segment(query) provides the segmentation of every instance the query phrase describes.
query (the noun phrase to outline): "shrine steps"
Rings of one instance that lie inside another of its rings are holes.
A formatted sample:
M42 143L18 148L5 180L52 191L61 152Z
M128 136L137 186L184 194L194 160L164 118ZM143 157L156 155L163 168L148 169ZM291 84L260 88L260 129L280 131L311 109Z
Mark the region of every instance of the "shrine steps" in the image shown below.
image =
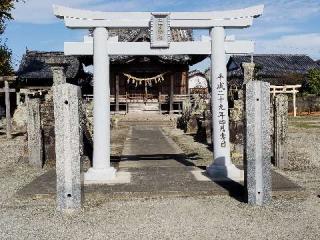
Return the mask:
M162 115L158 113L148 113L138 112L136 113L129 113L119 120L118 125L119 126L151 126L170 127L176 127L176 116L164 115Z
M128 109L129 113L134 112L159 112L159 103L157 102L142 103L144 102L140 103L128 103Z

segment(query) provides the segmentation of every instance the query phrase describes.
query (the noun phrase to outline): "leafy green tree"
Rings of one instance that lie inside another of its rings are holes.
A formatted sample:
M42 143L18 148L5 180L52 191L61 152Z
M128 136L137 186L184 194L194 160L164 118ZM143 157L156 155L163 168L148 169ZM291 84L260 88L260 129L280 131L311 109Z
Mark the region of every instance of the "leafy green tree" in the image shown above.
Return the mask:
M5 75L12 75L13 73L12 62L11 60L12 54L11 50L7 47L6 43L7 42L2 39L2 35L0 38L0 75L4 76ZM0 3L0 34L1 36L4 32L6 27L6 22L9 20L13 20L13 17L11 13L14 8L14 4L20 0L1 0Z
M320 69L313 69L308 72L308 86L309 92L313 94L320 95Z
M14 71L13 72L12 62L11 60L12 54L11 50L7 47L6 43L4 42L0 39L0 76L7 76L12 75Z

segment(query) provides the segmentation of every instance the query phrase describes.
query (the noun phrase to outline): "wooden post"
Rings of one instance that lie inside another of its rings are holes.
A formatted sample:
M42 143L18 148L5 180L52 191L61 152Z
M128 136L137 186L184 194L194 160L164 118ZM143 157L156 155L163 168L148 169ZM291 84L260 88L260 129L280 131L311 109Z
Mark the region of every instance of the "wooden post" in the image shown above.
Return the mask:
M294 87L293 89L293 105L294 117L296 117L296 92Z
M126 113L130 112L128 110L128 95L126 90Z
M116 74L115 79L115 91L116 89L115 94L115 98L116 108L115 110L117 114L119 111L119 76L120 75Z
M162 111L161 113L161 91L159 91L158 102L159 100L159 113L161 116Z
M274 86L273 91L273 99L274 99L276 94L275 91L276 90Z
M16 105L19 106L20 104L21 99L20 92L17 92L16 95Z
M7 139L11 139L12 137L11 133L12 129L11 121L10 108L10 91L8 81L5 81L5 85L4 89L5 93L5 97L6 113L6 117L7 127L6 129Z
M170 86L169 101L169 114L172 114L173 112L173 106L174 90L174 74L171 74L170 77Z

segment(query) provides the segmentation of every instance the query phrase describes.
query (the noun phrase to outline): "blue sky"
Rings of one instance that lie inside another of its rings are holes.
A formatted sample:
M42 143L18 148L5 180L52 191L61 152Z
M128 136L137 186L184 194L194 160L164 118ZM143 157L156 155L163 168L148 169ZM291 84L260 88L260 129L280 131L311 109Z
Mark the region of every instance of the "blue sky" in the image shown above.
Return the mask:
M263 16L255 20L254 24L251 28L239 30L229 30L228 34L235 35L236 39L253 40L256 42L256 53L277 53L306 54L310 56L314 59L320 59L320 0L267 0L263 1L255 0L165 0L62 0L26 0L26 3L18 3L13 13L16 20L8 23L6 32L3 38L8 38L7 43L13 51L14 57L14 63L18 64L27 47L30 50L41 50L45 51L62 50L64 41L81 41L86 31L80 30L72 30L65 28L63 21L55 18L52 12L52 4L57 4L76 8L80 8L103 11L199 11L228 10L246 7L259 4L265 4L265 10ZM206 67L208 61L195 67L202 69Z

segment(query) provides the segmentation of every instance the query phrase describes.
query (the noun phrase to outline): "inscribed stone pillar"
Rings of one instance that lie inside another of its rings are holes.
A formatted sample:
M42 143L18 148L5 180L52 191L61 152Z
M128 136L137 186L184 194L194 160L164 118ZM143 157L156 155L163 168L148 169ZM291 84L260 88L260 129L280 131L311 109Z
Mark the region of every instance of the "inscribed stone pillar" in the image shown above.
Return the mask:
M27 98L27 120L28 150L28 154L29 164L35 167L41 168L43 164L43 149L42 134L41 130L40 111L40 99L38 98Z
M246 97L245 102L245 167L245 184L248 196L248 203L252 204L261 205L268 203L271 199L271 150L270 127L270 84L266 82L256 81L250 81L245 86L245 93Z
M287 143L288 121L288 96L283 94L278 94L280 95L276 95L274 103L274 158L275 166L281 169L284 169L288 167L288 156Z
M55 86L57 85L66 83L66 68L65 64L63 65L61 65L49 64L52 65L51 68L53 75L53 85Z
M211 57L212 93L212 112L213 134L213 147L214 159L212 164L207 167L207 172L211 177L218 178L228 178L234 180L240 180L243 176L241 171L232 164L230 154L230 143L229 122L228 109L227 86L226 52L225 51L225 31L223 27L214 27L211 31L211 49L212 53Z
M242 65L243 69L244 79L243 83L245 84L249 82L249 81L253 81L254 79L254 72L255 64L253 63L249 63L243 62Z
M54 112L55 124L55 140L56 162L57 188L57 210L67 212L81 208L81 202L82 198L81 193L81 182L80 175L81 157L83 146L82 147L83 142L82 131L80 122L81 120L81 92L79 87L71 84L62 84L53 87Z

